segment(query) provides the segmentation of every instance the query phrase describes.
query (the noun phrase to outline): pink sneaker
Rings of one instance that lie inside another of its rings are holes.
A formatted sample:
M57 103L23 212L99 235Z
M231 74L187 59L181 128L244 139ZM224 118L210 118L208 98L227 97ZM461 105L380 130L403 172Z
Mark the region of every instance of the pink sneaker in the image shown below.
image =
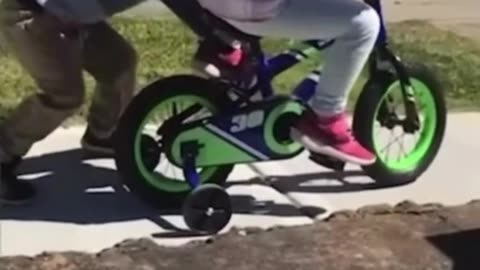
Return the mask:
M221 52L219 47L207 40L201 42L194 56L194 65L195 67L213 77L227 77L225 73L238 73L241 69L241 65L246 56L244 50L239 46L241 45L232 44L229 51Z
M306 112L296 125L292 130L292 137L296 140L304 145L308 149L313 152L330 156L343 161L363 166L373 164L376 160L376 156L371 152L365 148L354 138L350 128L345 114L341 114L327 118L322 118L311 112Z

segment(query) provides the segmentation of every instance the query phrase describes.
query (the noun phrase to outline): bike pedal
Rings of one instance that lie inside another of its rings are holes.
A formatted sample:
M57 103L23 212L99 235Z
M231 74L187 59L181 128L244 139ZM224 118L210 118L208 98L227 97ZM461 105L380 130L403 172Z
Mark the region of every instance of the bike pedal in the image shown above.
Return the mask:
M311 160L321 166L334 170L334 171L343 172L345 167L346 163L342 161L336 159L325 155L313 153L311 153L309 157L310 159Z

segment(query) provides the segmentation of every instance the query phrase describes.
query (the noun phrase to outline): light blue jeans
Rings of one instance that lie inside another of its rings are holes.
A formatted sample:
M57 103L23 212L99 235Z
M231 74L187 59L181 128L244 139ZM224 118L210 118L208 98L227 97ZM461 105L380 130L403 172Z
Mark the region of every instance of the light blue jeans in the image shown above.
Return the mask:
M334 45L324 51L324 65L319 85L311 104L314 110L321 116L330 116L344 112L350 91L360 74L374 45L380 29L380 22L379 17L375 10L361 0L291 0L279 15L272 19L260 22L242 22L227 20L233 25L243 31L254 35L278 38L288 38L300 40L311 39L336 39Z

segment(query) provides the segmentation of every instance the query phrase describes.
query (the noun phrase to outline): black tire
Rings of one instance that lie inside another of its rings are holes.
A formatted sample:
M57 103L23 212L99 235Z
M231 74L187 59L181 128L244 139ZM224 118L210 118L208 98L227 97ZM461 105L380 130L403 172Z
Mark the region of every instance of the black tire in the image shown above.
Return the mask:
M379 157L373 165L361 167L365 173L374 180L381 186L394 186L408 184L417 180L429 167L434 160L443 142L447 119L447 110L444 97L444 93L440 83L433 72L423 65L418 63L405 66L410 77L420 81L427 86L433 98L435 106L437 123L430 146L416 166L407 170L398 171L388 167ZM373 124L377 121L376 109L382 100L390 85L398 80L396 74L386 73L377 74L367 82L358 99L354 114L353 127L353 131L359 142L371 150L375 152L374 143ZM376 153L378 158L378 151Z
M196 96L209 101L219 111L227 105L228 100L224 94L209 81L198 77L187 75L178 75L156 81L145 88L139 93L135 97L125 111L119 123L115 136L115 150L116 154L115 161L117 169L125 186L142 200L157 209L179 209L191 190L176 192L170 192L159 189L150 184L142 174L135 160L134 144L136 135L148 113L152 110L159 104L167 99L181 95L187 95ZM213 183L223 187L229 175L233 169L232 165L216 167L215 172L203 183Z
M205 184L194 190L186 199L182 209L182 213L185 223L191 230L202 233L215 234L217 233L227 226L231 219L232 215L232 205L229 194L220 186L212 184ZM212 213L208 213L210 209Z

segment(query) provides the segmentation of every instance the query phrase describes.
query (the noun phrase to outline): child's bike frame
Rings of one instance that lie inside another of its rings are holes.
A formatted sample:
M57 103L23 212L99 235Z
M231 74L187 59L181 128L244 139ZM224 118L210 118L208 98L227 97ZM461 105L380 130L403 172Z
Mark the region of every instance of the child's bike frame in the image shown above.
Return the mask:
M316 52L323 50L334 44L335 40L321 41L304 41L310 46L302 50L294 48L269 58L261 51L259 39L236 31L254 48L258 60L255 85L246 87L241 81L205 79L195 76L174 76L156 81L141 91L128 107L121 120L117 131L116 156L116 165L126 185L131 190L147 202L157 207L183 204L183 215L188 226L192 229L214 233L220 230L229 222L232 212L228 196L220 186L226 181L235 164L287 159L297 155L304 149L299 146L280 151L272 150L264 133L273 134L276 122L281 122L281 130L290 129L291 119L279 121L280 117L287 114L279 108L286 104L307 107L322 71L314 71L296 87L290 97L276 96L272 83L275 77L306 59ZM369 78L357 102L353 126L356 137L372 146L372 122L379 121L384 126L391 129L398 125L407 133L413 133L421 128L415 92L419 85L429 99L430 120L425 141L418 159L409 162L413 167L405 169L391 168L378 163L364 168L368 175L384 184L391 185L405 184L413 181L428 168L436 156L442 142L446 123L446 107L441 87L431 75L423 69L407 68L388 47L388 38L380 0L365 0L378 12L381 22L381 29L374 49L368 62ZM165 121L156 133L164 135L161 142L139 133L147 115L161 103L178 96L193 95L214 102L219 91L223 101L227 100L227 109L207 118L183 124L183 121L199 110L195 105ZM152 184L154 176L145 175L149 169L153 170L160 159L162 153L169 161L181 168L188 187L162 190L158 185ZM391 112L384 98L397 81L400 85L404 114L404 120ZM311 159L323 166L334 169L343 169L343 162L312 153ZM240 152L239 158L223 153L215 153L215 142ZM199 168L209 168L211 172L205 181L197 170ZM424 81L412 86L411 70ZM237 117L257 114L253 124ZM147 161L137 161L143 159L142 148L148 148ZM263 101L249 103L259 92ZM206 197L216 198L216 205L204 201ZM265 118L273 115L274 120L267 126ZM199 224L199 219L206 219L212 222ZM236 101L227 97L232 93L237 97ZM199 152L206 153L200 159ZM259 121L258 112L262 115Z
M282 53L269 57L262 50L260 44L260 37L245 34L227 25L222 21L218 21L218 28L224 27L235 36L246 42L254 53L257 60L255 76L257 81L253 87L241 81L227 80L226 85L232 85L238 99L233 104L233 110L239 109L236 104L250 104L251 98L260 92L262 99L277 98L272 82L276 77L317 53L334 44L335 40L310 40L302 42L308 45L306 49L300 50L294 47ZM380 0L366 0L379 14L381 25L375 48L369 59L368 65L371 79L375 79L375 75L382 76L381 72L383 67L392 67L400 82L406 118L400 123L406 132L412 133L420 129L420 124L414 94L409 75L399 58L388 48L388 38ZM254 129L246 130L241 134L234 135L227 131L233 121L228 117L216 121L216 127L221 126L220 132L237 141L244 145L246 150L255 155L254 149L264 149L268 148L261 142L248 145L247 141L254 141L258 131ZM293 90L290 97L308 107L308 103L314 93L315 87L321 75L321 68L314 71ZM194 161L189 162L177 160L176 165L184 167L186 178L192 188L196 188L199 184L198 175L195 169L196 165ZM346 163L321 155L312 155L312 159L323 166L341 171ZM256 150L258 159L244 162L250 162L286 159L297 155L298 151L289 155L264 154ZM236 129L245 129L239 124ZM380 113L387 112L387 110L380 110ZM222 83L225 83L225 79L220 79ZM199 150L191 149L195 153Z

